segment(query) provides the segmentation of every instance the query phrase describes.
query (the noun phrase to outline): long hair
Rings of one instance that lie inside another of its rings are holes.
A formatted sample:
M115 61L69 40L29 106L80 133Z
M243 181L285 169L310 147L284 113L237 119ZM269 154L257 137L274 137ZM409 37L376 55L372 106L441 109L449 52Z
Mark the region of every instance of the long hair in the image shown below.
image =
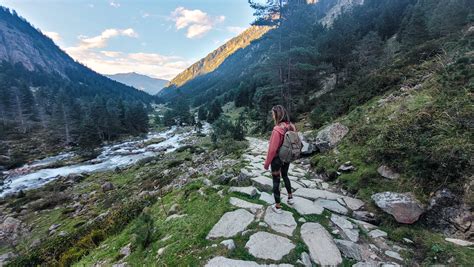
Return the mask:
M274 115L274 120L276 126L282 122L288 122L290 121L288 112L287 111L282 105L277 105L272 108L272 112Z

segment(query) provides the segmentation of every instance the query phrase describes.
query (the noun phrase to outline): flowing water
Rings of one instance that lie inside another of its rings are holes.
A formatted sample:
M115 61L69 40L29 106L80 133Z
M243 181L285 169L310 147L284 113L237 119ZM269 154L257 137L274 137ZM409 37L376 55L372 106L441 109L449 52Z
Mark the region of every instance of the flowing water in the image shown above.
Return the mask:
M150 158L155 156L164 151L167 153L174 151L181 145L182 141L194 133L194 131L178 131L178 128L174 127L166 131L157 133L151 133L141 140L129 141L113 145L104 146L100 155L93 159L79 164L75 164L54 168L47 168L52 164L61 161L73 158L75 154L71 152L61 154L43 159L24 166L15 170L11 170L4 183L0 188L0 197L17 192L21 190L26 190L40 187L53 180L72 174L78 174L108 171L129 166L134 164L143 159ZM151 139L164 138L162 142L145 146L143 144ZM207 124L203 128L203 133L208 132L211 126Z

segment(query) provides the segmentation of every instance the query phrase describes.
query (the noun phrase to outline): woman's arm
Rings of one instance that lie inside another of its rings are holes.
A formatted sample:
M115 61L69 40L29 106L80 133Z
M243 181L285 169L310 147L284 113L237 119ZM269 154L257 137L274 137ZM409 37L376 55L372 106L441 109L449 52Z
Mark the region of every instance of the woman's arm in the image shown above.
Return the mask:
M270 166L271 162L275 156L279 147L280 143L280 134L274 129L270 138L269 145L266 158L264 165L264 169L267 170L268 170L269 166Z

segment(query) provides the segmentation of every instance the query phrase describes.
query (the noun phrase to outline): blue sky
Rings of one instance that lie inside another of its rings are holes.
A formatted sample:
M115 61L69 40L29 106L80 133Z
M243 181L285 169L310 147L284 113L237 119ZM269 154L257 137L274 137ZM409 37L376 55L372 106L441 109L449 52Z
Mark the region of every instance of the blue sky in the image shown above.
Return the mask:
M170 79L187 67L230 39L249 26L253 19L252 12L246 0L94 0L0 0L0 5L14 9L36 27L49 36L64 50L75 59L103 74L109 74L133 71L155 77Z

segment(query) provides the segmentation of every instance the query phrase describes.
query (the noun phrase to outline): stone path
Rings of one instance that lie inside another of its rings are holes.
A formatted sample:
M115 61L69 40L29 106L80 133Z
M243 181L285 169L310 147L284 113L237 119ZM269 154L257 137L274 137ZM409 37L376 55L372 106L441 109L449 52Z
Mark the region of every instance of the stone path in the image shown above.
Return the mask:
M263 164L267 147L267 141L255 138L248 138L250 145L243 158L248 164L241 172L250 179L252 186L228 188L227 193L235 192L262 201L263 205L250 202L238 197L230 197L229 202L237 210L225 213L209 232L207 239L215 240L216 244L222 243L227 247L236 248L232 238L242 233L247 239L244 249L259 261L272 263L272 265L262 265L254 261L247 261L219 256L210 259L206 265L210 267L221 266L288 266L299 265L310 266L314 264L326 266L335 266L341 264L344 257L359 262L354 266L377 266L384 263L395 265L404 264L399 252L405 248L388 240L386 233L380 230L374 225L365 221L363 214L368 214L364 209L365 203L358 199L336 191L335 187L312 175L308 175L310 165L306 160L301 160L290 165L289 175L292 185L295 204L288 206L292 212L284 210L280 215L272 211L271 206L274 202L272 191L272 181L270 172L263 169ZM300 255L300 259L296 262L289 262L284 258L295 250L297 243L303 243L307 250ZM327 216L328 225L311 221L313 217L302 217L312 215ZM286 190L282 188L282 203L286 205L287 195ZM255 229L249 230L248 226L257 225ZM367 233L361 237L360 232Z

